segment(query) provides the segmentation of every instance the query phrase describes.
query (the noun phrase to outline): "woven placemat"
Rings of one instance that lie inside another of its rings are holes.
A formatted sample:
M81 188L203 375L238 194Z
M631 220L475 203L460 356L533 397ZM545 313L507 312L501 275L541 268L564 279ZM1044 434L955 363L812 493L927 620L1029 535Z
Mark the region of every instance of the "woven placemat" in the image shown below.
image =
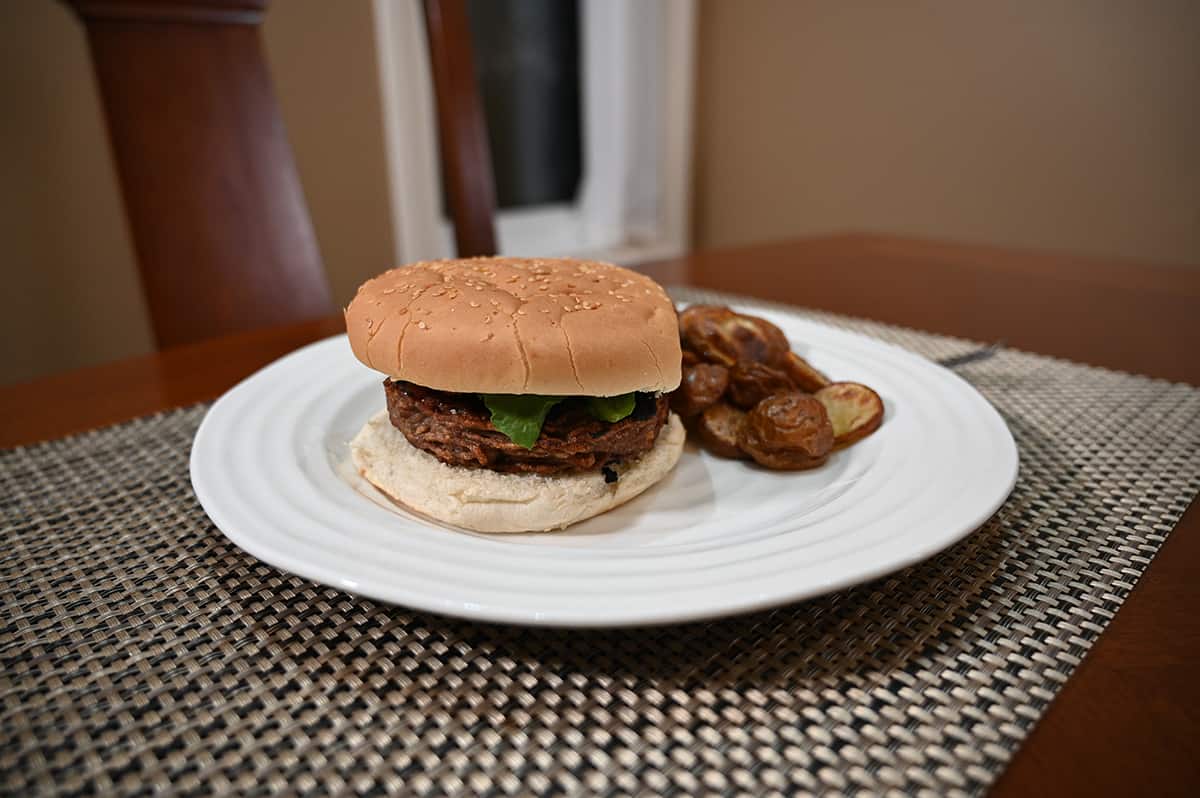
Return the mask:
M859 588L768 612L711 623L642 630L572 632L479 625L382 605L282 573L242 553L212 526L191 493L188 471L190 441L206 408L194 407L0 455L3 548L0 552L0 786L9 794L179 792L534 795L563 794L777 795L831 791L978 793L994 779L1128 593L1200 486L1200 390L1011 351L959 369L1005 415L1021 450L1021 473L1014 494L996 517L962 542L925 563ZM821 314L809 315L937 357L968 351L971 343ZM677 292L681 299L722 298Z

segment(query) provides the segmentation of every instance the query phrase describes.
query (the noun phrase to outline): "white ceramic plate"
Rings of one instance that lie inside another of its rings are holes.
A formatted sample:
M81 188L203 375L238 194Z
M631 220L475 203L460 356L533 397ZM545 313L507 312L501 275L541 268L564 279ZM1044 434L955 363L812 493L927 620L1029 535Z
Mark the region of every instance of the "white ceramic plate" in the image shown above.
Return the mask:
M952 373L904 350L790 315L754 311L781 326L798 352L836 379L864 382L884 398L887 413L881 430L809 472L773 472L712 456L689 444L673 474L641 496L613 511L558 533L491 536L444 527L398 509L357 476L349 462L348 442L367 418L385 405L380 376L355 360L343 335L315 343L268 366L232 389L211 408L196 434L191 459L192 482L199 500L218 528L243 550L284 570L373 599L478 620L561 626L614 626L685 621L774 606L861 583L929 557L979 527L1009 495L1019 463L1013 439L999 414L971 386Z

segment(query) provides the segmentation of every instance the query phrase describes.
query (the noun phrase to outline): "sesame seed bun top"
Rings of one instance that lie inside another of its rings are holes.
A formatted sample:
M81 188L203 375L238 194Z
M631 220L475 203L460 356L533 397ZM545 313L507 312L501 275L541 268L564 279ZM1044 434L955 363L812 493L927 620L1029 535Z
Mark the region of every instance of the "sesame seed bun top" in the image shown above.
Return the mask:
M354 355L365 364L389 376L438 390L487 393L609 396L635 391L671 391L681 380L681 356L676 315L672 302L659 285L645 275L610 264L586 260L493 257L422 262L393 269L364 283L344 313Z

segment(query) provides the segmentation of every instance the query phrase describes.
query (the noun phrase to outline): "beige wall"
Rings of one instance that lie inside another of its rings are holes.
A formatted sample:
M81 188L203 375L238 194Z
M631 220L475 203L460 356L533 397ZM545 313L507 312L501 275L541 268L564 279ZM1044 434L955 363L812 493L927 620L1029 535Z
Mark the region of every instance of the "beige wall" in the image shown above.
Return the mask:
M833 231L866 230L1200 264L1200 3L1193 0L1064 0L857 2L777 0L701 0L694 232L698 245L711 246Z
M82 28L62 4L48 0L6 0L0 4L0 108L5 109L0 131L0 230L5 246L3 268L13 297L0 317L0 383L16 382L52 372L151 351L153 345ZM367 0L333 3L322 0L275 0L264 24L264 44L336 301L346 302L362 279L390 265L393 254L370 5Z
M263 28L269 64L336 303L346 304L362 281L391 266L394 255L385 150L370 0L274 0Z
M7 382L148 350L152 342L135 270L132 249L121 208L83 33L63 4L41 0L11 0L0 4L0 121L0 235L4 278L10 293L0 320L0 381Z
M1195 263L1200 261L1200 5L1190 0L1014 0L1010 2L834 2L701 0L695 196L695 239L702 247L843 230L871 230ZM0 384L148 351L152 345L82 30L62 4L45 0L5 0L0 7L0 224L5 247L3 269L12 297L0 318ZM344 303L360 280L391 263L392 246L370 6L367 1L275 0L264 28L268 57L335 296Z

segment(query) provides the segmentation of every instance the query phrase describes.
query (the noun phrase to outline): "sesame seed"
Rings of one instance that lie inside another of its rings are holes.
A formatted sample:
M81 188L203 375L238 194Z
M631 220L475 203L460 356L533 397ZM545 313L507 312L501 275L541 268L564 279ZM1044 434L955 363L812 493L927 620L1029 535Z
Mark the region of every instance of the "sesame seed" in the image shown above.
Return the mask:
M429 327L425 321L422 321L418 322L418 327L423 330L428 329L429 329Z

